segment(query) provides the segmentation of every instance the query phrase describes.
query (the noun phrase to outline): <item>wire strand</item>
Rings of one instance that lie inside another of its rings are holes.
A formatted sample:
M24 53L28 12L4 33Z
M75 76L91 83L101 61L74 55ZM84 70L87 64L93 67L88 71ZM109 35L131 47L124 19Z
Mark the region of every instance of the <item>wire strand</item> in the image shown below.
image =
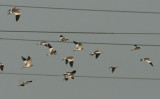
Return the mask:
M103 78L117 79L131 79L144 80L160 80L160 78L151 78L137 77L118 77L104 76L85 76L75 75L75 77L80 78L101 78L105 79ZM56 77L63 77L63 75L59 75L49 74L36 74L22 73L3 73L5 72L1 73L0 74L3 75L1 74L6 75L21 75L34 76L44 76L47 77L45 76Z
M92 11L97 12L111 12L126 13L134 13L149 14L160 14L160 12L152 11L133 11L127 10L129 11L121 10L108 10L94 9L89 9L75 8L67 8L53 7L48 7L36 6L32 6L18 5L3 5L1 4L0 6L16 7L20 7L31 8L35 8L48 9L63 10L68 10L83 11L90 11L94 12Z

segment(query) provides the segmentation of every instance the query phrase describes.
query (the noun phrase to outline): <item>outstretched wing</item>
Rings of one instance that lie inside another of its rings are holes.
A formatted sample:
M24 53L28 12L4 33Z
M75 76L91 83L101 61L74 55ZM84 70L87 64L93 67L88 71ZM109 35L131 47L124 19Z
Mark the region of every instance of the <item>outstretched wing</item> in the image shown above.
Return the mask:
M73 67L73 65L74 61L71 61L69 62L71 67Z
M68 60L66 58L65 63L66 64L68 64Z
M53 47L49 44L51 43L48 43L48 48L52 48Z
M77 45L78 43L79 42L73 41L73 43Z
M74 74L76 73L76 70L75 70L70 73Z
M18 21L20 17L20 15L16 15L16 21Z
M27 59L22 56L21 55L21 59L24 61L25 65L27 63Z
M100 55L100 53L99 53L97 54L96 55L96 60Z

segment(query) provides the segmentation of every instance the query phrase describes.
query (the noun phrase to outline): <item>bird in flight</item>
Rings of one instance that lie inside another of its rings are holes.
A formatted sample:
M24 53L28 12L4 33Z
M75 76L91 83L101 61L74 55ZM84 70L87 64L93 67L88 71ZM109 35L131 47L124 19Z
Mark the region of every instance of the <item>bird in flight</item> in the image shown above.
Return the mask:
M83 47L82 49L82 44L79 42L74 41L72 42L76 45L76 49L72 51L80 51L84 49Z
M48 44L50 44L46 41L42 41L36 44L38 45L42 45L48 47Z
M61 61L65 60L65 64L68 64L69 61L70 67L73 67L74 59L74 57L73 56L69 56L65 58L61 60Z
M74 75L76 72L76 70L71 71L73 72L67 72L63 74L64 76L64 80L66 81L70 78L74 79Z
M30 56L29 55L27 59L22 56L21 57L21 58L24 62L25 64L26 65L21 68L23 69L24 68L28 68L33 66L33 64L31 64L32 60Z
M96 60L100 55L102 52L98 50L97 50L90 54L91 56L95 55Z
M63 35L60 35L60 39L57 41L61 42L65 42L70 39L65 38Z
M20 11L22 9L18 8L15 7L8 10L8 15L14 13L16 18L16 23L19 19L21 14Z
M32 82L33 81L25 81L27 82L23 82L17 86L24 86Z
M57 53L57 51L53 49L53 48L49 43L47 47L49 48L49 54L46 55L56 55Z
M135 44L132 50L131 51L142 49L140 47Z
M112 69L112 73L114 73L115 69L119 66L114 66L116 65L109 67L109 70L111 68Z
M153 66L152 61L151 62L150 58L142 58L144 59L140 59L140 63L142 61L146 61L148 63L152 66Z
M2 70L3 72L4 64L0 62L0 66L1 72Z

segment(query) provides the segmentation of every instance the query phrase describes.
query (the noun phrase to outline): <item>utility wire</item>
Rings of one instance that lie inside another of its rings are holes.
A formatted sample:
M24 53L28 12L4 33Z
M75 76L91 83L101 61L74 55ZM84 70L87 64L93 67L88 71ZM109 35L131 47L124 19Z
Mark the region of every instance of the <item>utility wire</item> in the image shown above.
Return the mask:
M64 43L74 43L70 41L71 42L67 41L69 42L62 42L50 40L38 40L24 39L20 39L6 38L0 38L0 40L9 40L22 41L35 41L39 42L44 41L51 42ZM96 45L94 44L108 45L121 45L132 46L136 44L134 44L120 43L105 43L91 42L80 42L83 44L92 44ZM143 46L149 46L160 47L160 45L152 44L138 44L136 45ZM78 40L78 42L79 42L79 41Z
M107 10L93 9L89 9L75 8L68 8L54 7L48 7L36 6L32 6L18 5L3 5L1 4L0 6L16 7L21 7L30 8L34 8L49 9L64 10L68 10L83 11L87 11L102 12L111 12L126 13L134 13L149 14L160 14L160 12L154 11L135 11L127 10L129 11L121 10Z
M80 78L101 78L105 79L103 78L117 79L131 79L144 80L160 80L160 78L151 78L137 77L118 77L104 76L81 76L75 75L75 77ZM21 73L6 73L2 72L4 73L0 73L1 76L2 74L5 75L3 74L8 75L22 75L35 76L43 76L48 77L46 76L57 77L61 77L62 76L63 78L63 75L59 75L47 74L35 74Z
M131 35L135 35L133 34L138 35L160 35L160 33L121 33L107 32L80 32L68 31L64 32L66 31L32 31L18 30L0 30L0 32L10 32L23 33L40 33L44 34L42 33L56 34L64 33L65 34L116 34L120 35L118 34Z

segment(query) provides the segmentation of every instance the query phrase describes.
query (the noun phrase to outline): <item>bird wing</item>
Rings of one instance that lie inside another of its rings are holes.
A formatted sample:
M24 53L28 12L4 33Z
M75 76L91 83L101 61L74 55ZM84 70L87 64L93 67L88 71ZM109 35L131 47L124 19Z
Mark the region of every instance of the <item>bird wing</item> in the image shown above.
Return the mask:
M77 45L78 43L79 42L73 41L73 43Z
M52 48L51 44L49 42L48 44L48 48Z
M96 55L96 60L100 55L100 53L99 53L97 54Z
M32 60L30 56L29 55L26 63L26 65L31 65Z
M21 55L21 59L24 61L25 65L27 63L27 59L22 56Z
M20 17L20 13L19 15L16 15L16 21L18 21Z
M112 68L112 74L115 70L115 68Z
M69 62L71 67L73 67L73 65L74 61L71 61Z
M0 67L1 71L3 71L4 65L1 65Z
M65 63L66 64L68 64L68 60L66 58Z
M70 73L74 74L76 73L76 70L75 70Z
M81 49L82 48L82 44L80 43L76 45L77 50L78 49Z

